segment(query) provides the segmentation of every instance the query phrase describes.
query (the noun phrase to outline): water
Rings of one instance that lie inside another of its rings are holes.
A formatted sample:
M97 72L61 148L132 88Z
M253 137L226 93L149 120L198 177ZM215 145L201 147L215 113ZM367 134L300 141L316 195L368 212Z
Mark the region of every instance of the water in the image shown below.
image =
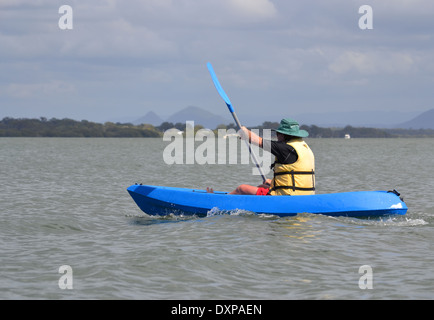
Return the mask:
M246 212L214 213L205 218L174 216L155 218L141 213L125 189L136 182L159 185L202 188L210 186L217 190L231 190L239 183L257 184L261 179L250 174L251 165L165 165L162 154L167 143L159 139L1 138L0 143L1 174L0 179L0 299L434 299L434 293L434 214L433 195L434 139L322 139L308 140L316 156L318 193L364 190L385 190L396 189L401 192L409 208L407 215L372 220L304 214L289 218L254 215ZM359 286L359 267L369 265L373 272L373 288L362 290ZM59 267L67 264L72 270L72 289L61 289Z

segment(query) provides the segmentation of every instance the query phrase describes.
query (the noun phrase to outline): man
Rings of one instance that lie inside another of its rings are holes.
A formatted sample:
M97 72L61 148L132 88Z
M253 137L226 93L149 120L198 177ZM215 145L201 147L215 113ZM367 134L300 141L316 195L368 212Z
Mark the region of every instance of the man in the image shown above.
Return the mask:
M302 138L307 137L309 133L304 130L300 130L298 122L292 119L288 118L281 120L280 125L276 131L277 141L263 139L244 127L242 129L244 133L245 139L249 138L250 143L257 145L270 152L275 156L275 161L273 165L274 175L273 179L269 179L263 184L255 187L250 185L242 184L229 194L260 195L304 195L315 194L315 164L313 152Z

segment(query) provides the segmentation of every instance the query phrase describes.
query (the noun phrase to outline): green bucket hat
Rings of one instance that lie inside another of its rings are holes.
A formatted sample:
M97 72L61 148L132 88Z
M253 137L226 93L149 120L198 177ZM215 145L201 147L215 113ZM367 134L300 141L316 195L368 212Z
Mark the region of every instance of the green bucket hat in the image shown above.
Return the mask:
M307 131L299 129L299 123L291 118L281 119L280 125L276 131L277 132L287 135L291 136L302 137L306 137L310 134Z

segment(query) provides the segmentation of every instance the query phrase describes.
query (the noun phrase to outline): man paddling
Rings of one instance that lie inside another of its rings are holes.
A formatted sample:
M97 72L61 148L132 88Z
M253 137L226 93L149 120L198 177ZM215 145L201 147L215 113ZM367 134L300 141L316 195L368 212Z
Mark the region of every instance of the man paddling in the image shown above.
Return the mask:
M280 125L276 131L277 141L268 140L260 137L243 126L244 139L249 139L249 142L258 146L272 153L275 157L275 161L272 166L274 173L273 179L267 179L264 184L257 186L253 186L245 184L240 185L233 191L229 194L258 195L308 195L315 194L315 164L313 152L303 139L308 136L308 132L304 130L300 130L298 122L292 119L288 118L281 120Z

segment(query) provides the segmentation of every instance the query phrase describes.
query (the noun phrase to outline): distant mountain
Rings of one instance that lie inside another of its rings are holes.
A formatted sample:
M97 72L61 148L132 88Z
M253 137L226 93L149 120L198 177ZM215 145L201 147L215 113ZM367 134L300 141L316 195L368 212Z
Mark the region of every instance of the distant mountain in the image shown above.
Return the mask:
M214 129L221 124L228 124L232 122L230 118L228 118L214 114L204 109L197 107L193 106L189 106L173 114L167 118L162 118L152 111L149 112L144 116L134 121L133 120L133 124L140 124L144 123L153 125L158 126L164 122L170 122L174 124L179 123L184 123L187 121L194 121L195 125L201 125L205 127L205 128Z
M204 109L197 107L193 106L189 106L177 112L168 118L166 121L174 123L184 123L187 121L194 121L196 124L204 126L206 128L215 129L218 125L223 124L229 124L230 120L229 119L212 113Z
M423 113L409 121L400 124L396 126L397 128L412 129L434 129L434 108Z
M153 111L149 111L146 115L132 122L136 125L143 124L150 124L154 126L158 126L165 121L154 112Z

